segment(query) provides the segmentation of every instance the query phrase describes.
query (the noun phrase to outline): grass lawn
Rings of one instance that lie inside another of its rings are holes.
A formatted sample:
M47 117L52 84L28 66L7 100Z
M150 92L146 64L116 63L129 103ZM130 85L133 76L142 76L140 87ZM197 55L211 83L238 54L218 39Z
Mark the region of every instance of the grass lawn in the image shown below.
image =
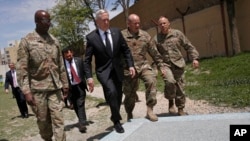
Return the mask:
M245 107L250 106L250 53L243 53L233 57L217 57L210 59L206 59L200 60L200 69L192 69L191 64L187 64L185 74L185 92L188 97L192 99L199 100L206 100L215 105L220 106L241 107ZM160 76L158 76L158 81L157 86L159 91L163 92L164 88L164 84ZM141 82L140 86L140 90L143 90L145 88Z
M242 107L250 106L250 53L243 53L233 57L217 57L212 59L200 60L200 66L201 66L199 70L194 70L188 65L186 73L186 93L190 98L195 99L203 99L208 101L213 104L221 106Z
M20 113L17 106L16 99L13 99L12 97L12 93L6 94L5 95L4 89L1 85L0 90L0 139L1 141L5 141L20 140L20 137L31 135L35 135L38 133L38 129L36 125L36 120L33 114L30 114L30 118L26 119L21 118Z

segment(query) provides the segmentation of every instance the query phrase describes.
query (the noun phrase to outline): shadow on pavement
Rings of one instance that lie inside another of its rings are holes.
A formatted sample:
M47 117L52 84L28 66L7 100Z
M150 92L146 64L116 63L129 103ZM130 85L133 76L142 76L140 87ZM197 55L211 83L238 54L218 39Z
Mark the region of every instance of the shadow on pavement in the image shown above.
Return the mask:
M109 126L111 127L106 128L104 132L98 134L90 137L86 140L88 141L99 140L113 131L113 126Z

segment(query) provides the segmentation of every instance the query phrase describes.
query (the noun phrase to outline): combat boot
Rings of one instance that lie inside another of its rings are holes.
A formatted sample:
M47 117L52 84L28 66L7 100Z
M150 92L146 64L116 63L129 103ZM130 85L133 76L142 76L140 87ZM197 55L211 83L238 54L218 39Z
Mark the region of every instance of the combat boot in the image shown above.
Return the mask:
M178 115L181 116L187 115L186 111L185 113L183 109L184 108L178 108Z
M174 100L169 100L169 113L172 114L176 114L176 111L174 107Z
M153 107L147 106L147 116L146 117L151 121L158 121L158 117L153 113Z

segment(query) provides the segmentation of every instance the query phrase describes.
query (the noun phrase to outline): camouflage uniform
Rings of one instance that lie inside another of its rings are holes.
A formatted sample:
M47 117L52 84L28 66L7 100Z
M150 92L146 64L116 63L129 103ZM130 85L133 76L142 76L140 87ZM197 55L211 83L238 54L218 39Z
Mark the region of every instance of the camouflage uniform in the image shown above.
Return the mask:
M157 50L150 45L150 41L151 39L150 35L146 32L140 29L138 35L133 35L127 30L129 29L124 29L122 33L131 51L132 56L133 56L136 73L135 77L133 79L129 74L129 72L126 68L124 71L125 78L124 79L123 91L125 95L124 106L125 104L125 109L127 113L131 113L133 110L135 105L136 97L136 91L138 90L139 86L139 79L140 79L144 82L146 90L146 105L149 106L153 106L157 103L156 96L157 91L156 86L157 81L156 80L156 75L151 67L148 62L146 56L147 52L155 61L159 62L159 59L160 55Z
M32 109L35 114L37 118L37 122L39 129L41 137L45 140L51 140L54 133L55 140L60 141L66 140L66 136L64 130L64 123L63 114L62 110L64 106L63 96L62 95L61 88L68 88L68 83L66 74L58 41L51 35L44 37L44 39L35 31L30 33L25 37L21 40L18 50L17 59L17 74L18 82L24 94L32 93L34 97L36 102L36 106L32 106Z
M180 50L182 47L186 50L187 50L189 54L192 58L193 60L198 59L199 54L195 48L183 33L178 30L174 29L170 29L170 32L166 35L164 35L160 33L156 35L153 39L153 42L156 46L161 55L163 60L167 65L168 66L164 68L166 71L166 77L164 78L165 86L164 94L167 99L171 100L175 99L176 105L179 108L184 108L185 106L185 96L183 88L184 88L184 79L183 81L184 73L185 61L182 55Z

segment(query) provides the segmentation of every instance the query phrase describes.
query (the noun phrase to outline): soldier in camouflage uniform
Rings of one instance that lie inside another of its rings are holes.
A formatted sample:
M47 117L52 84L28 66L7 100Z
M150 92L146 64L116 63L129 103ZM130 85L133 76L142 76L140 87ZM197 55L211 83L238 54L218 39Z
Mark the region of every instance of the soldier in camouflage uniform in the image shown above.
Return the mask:
M37 118L37 122L40 134L42 138L46 141L52 141L53 134L56 141L66 141L66 136L64 131L64 127L63 110L64 104L62 92L63 91L66 97L68 93L68 86L69 86L63 62L62 55L60 50L59 43L56 38L49 34L48 31L51 24L50 21L50 17L49 13L43 10L38 10L35 14L35 18L36 28L34 32L30 33L25 37L21 41L18 49L17 58L17 72L18 82L25 96L26 101L31 107Z
M140 29L140 20L139 16L135 14L131 14L128 18L127 24L128 28L122 31L122 33L131 51L134 60L134 64L136 69L136 74L134 78L130 78L129 71L125 69L124 72L125 77L124 80L123 91L125 95L124 103L126 112L127 112L127 119L129 120L134 117L133 116L132 112L135 106L136 98L136 91L138 90L139 84L138 82L140 78L143 82L144 82L146 91L145 92L146 96L147 114L147 118L152 121L157 121L158 117L153 113L153 108L157 102L156 97L157 90L156 87L156 75L153 70L148 61L147 62L146 54L149 53L149 54L154 60L160 64L160 55L157 50L150 45L151 36L146 32Z
M170 23L167 18L163 16L159 18L158 23L159 27L161 31L153 38L153 43L156 46L162 57L164 62L167 66L162 68L164 68L165 69L160 69L161 72L165 83L165 88L164 92L165 96L169 101L169 113L176 113L174 106L174 102L176 103L175 104L178 109L178 115L185 115L188 113L185 113L183 109L185 106L185 96L183 88L184 84L183 78L184 74L185 61L181 53L180 48L184 48L188 52L191 57L193 61L193 67L195 68L199 67L199 63L198 60L199 54L196 49L187 38L183 33L178 30L170 28Z

